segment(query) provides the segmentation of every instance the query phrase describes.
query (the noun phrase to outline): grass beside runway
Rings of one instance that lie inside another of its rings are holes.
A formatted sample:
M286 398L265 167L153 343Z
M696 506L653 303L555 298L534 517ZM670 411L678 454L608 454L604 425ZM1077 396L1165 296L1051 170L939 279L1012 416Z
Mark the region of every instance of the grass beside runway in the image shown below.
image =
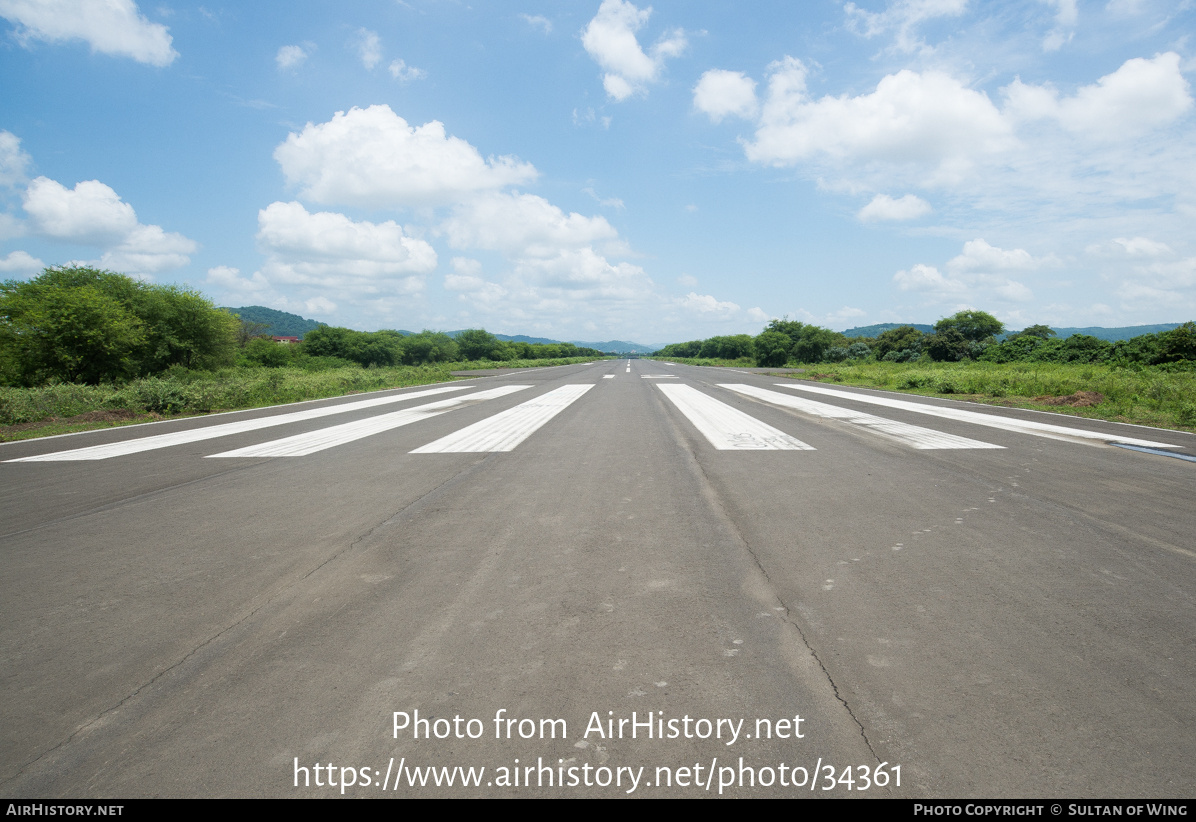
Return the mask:
M376 368L348 367L314 371L292 368L231 368L213 372L179 370L165 377L137 380L121 385L97 385L58 384L37 388L0 387L0 442L34 438L169 418L255 408L367 392L468 379L452 375L452 371L555 366L591 362L594 358L566 358L499 362L464 362Z

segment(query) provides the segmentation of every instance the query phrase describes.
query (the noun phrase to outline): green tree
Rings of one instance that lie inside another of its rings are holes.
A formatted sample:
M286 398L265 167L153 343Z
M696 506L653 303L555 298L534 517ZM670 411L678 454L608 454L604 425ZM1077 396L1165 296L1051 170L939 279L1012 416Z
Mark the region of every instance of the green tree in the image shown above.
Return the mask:
M812 325L806 325L802 331L800 338L794 341L791 353L794 360L801 363L817 363L823 361L827 352L830 348L846 342L846 338L840 333L824 328Z
M270 329L270 325L266 323L250 321L241 318L237 315L240 322L240 327L237 333L237 343L238 347L243 348L252 340L259 337L266 336L266 332Z
M936 334L941 335L944 331L951 329L955 330L967 341L979 343L985 342L1004 331L1004 325L992 315L982 311L971 310L959 311L950 317L939 320L934 326Z
M801 338L806 328L804 323L783 317L779 319L775 318L770 321L764 331L773 331L782 333L789 337L791 341L795 341Z
M231 363L236 353L240 321L226 311L215 308L211 301L197 291L172 285L141 285L133 299L132 309L146 325L146 340L140 356L140 371L146 375L159 372L173 365L181 365L188 368L208 369Z
M1016 334L998 344L987 347L978 359L997 363L1018 362L1032 361L1037 350L1050 344L1061 342L1031 334Z
M236 351L238 319L216 307L198 292L182 286L147 284L117 273L81 266L47 268L42 274L28 281L9 281L0 285L0 344L8 350L0 360L10 363L8 380L34 384L52 379L93 383L154 374L176 364L191 368L211 368L232 363Z
M742 334L730 336L718 336L710 338L702 342L697 355L706 358L731 360L749 357L753 355L753 342L750 335Z
M462 358L467 361L483 360L488 359L490 354L499 344L499 340L491 334L481 329L470 329L458 333L455 338Z
M347 360L353 360L354 336L359 333L347 328L328 326L322 326L307 333L303 342L305 352L313 356L330 357L335 357Z
M908 350L920 350L924 334L912 325L902 325L880 333L876 339L874 351L878 360L882 360L891 352L900 352Z
M703 345L705 341L699 340L667 345L657 353L659 356L681 358L694 358L699 356Z
M293 358L292 346L284 343L278 343L267 337L260 336L253 339L241 350L240 359L241 364L274 368L286 366L292 364Z
M936 327L936 334L928 335L924 342L924 349L934 361L954 362L969 358L972 352L972 344L957 327L947 326L940 330Z
M793 345L791 338L783 333L771 330L765 330L754 339L754 350L757 365L763 367L777 367L784 366L789 357L789 352Z
M457 360L459 353L457 343L445 333L425 330L417 334L410 335L402 340L402 360L404 364L415 365L436 362L449 362Z
M0 322L6 327L2 339L11 352L7 359L15 365L15 372L8 380L30 386L50 380L95 383L134 376L137 371L136 353L145 341L145 328L139 318L117 300L88 285L77 287L9 282L0 287Z
M1010 335L1007 339L1014 339L1027 336L1042 339L1049 339L1057 336L1055 331L1048 326L1039 324L1030 326L1020 331Z
M506 362L518 359L518 350L506 341L499 341L490 351L487 355L487 358L496 362Z
M1159 334L1161 350L1159 360L1163 362L1196 361L1196 322L1187 322L1174 329Z

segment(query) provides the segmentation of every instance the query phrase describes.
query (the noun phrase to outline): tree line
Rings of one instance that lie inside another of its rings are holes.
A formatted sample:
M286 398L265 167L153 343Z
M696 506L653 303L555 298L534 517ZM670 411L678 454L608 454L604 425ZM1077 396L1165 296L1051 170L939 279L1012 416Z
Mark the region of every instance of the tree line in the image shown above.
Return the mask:
M365 366L416 365L439 362L480 361L505 362L509 361L576 357L603 356L603 352L567 343L538 344L501 340L483 329L472 329L458 332L454 338L445 333L425 330L416 334L404 335L397 331L388 330L365 332L344 328L323 326L307 333L299 346L287 346L297 355L340 358Z
M36 386L54 382L95 384L124 382L178 369L210 371L233 366L252 368L293 366L315 371L352 365L371 367L486 360L503 361L601 356L602 352L565 343L547 344L503 341L482 329L463 330L455 338L433 330L407 335L391 330L367 332L324 325L308 333L301 343L283 345L261 334L264 325L241 320L238 316L219 308L195 289L142 282L118 273L82 266L49 267L31 281L11 280L0 284L0 386Z
M959 361L1081 363L1097 363L1150 366L1171 363L1196 363L1196 323L1188 322L1172 330L1111 343L1088 335L1075 334L1065 339L1058 338L1054 330L1044 325L1035 325L1006 336L1004 324L986 311L961 311L934 324L934 333L925 333L908 324L884 331L875 337L852 338L816 325L785 319L773 319L759 335L724 336L669 345L657 352L658 357L750 360L760 367L857 361L909 362L914 361L953 362Z

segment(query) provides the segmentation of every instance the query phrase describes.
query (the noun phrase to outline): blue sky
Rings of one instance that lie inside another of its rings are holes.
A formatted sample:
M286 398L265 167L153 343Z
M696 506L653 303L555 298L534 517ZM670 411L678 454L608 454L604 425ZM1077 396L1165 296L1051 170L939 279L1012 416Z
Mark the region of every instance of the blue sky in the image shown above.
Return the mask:
M359 329L484 327L496 333L657 343L760 330L770 317L786 316L835 328L895 321L931 322L966 307L991 311L1014 329L1030 324L1113 326L1196 319L1196 114L1191 83L1196 66L1193 3L1132 0L809 2L450 2L135 3L130 0L0 0L0 278L30 277L46 266L82 260L157 282L190 284L223 305L260 304Z

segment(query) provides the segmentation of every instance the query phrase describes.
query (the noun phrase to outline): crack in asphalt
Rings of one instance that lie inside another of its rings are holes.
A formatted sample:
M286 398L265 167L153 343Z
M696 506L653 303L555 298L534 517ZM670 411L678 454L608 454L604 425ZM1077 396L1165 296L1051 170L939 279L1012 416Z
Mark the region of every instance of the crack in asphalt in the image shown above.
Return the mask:
M776 592L769 573L727 509L689 439L674 426L674 434L683 446L693 470L699 477L703 495L711 504L720 518L724 520L767 583L775 600L783 610L785 622L796 630L804 646L818 665L831 688L835 698L843 707L859 730L860 735L869 751L879 764L883 762L867 736L865 727L842 694L832 675L823 662L788 605ZM672 419L662 407L661 411L667 419Z

